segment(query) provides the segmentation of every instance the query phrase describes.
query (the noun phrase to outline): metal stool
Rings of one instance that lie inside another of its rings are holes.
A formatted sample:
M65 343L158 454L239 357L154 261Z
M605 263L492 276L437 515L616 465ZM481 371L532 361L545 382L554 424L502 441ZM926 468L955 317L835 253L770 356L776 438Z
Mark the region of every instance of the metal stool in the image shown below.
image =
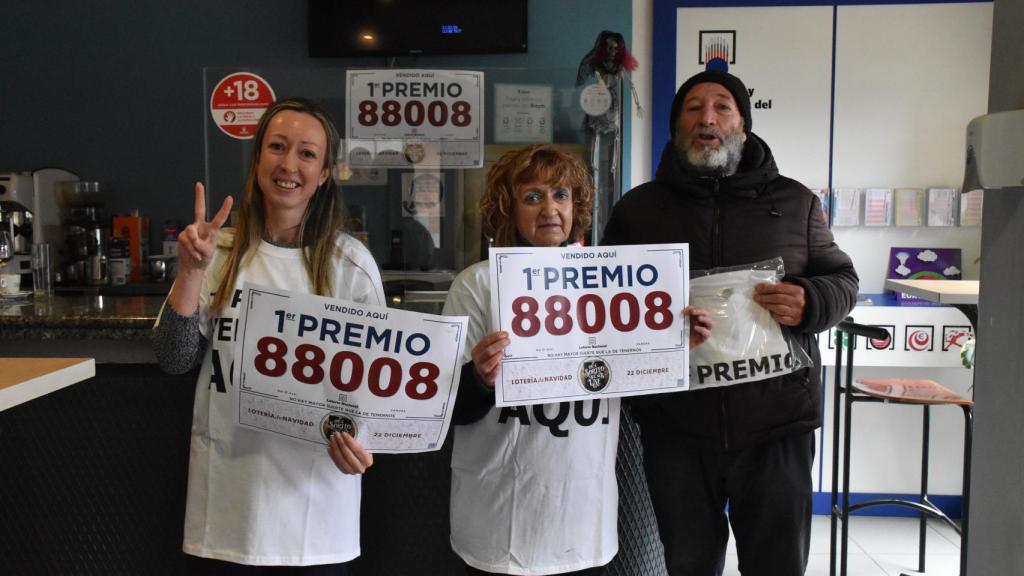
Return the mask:
M973 402L930 380L894 379L877 379L852 381L853 363L853 344L846 346L845 380L842 355L845 335L881 340L889 338L889 333L884 328L857 324L849 318L836 326L836 357L834 381L833 419L830 565L830 576L836 575L837 525L841 520L840 576L846 576L848 555L848 529L850 513L860 509L882 505L898 505L918 510L920 519L918 572L925 572L927 517L939 518L961 535L960 562L960 575L966 574L970 488L971 452L973 425ZM873 499L850 505L849 500L852 406L857 402L891 403L922 406L923 412L921 488L918 501L903 499ZM962 408L965 419L961 526L959 526L928 499L928 482L930 423L930 409L932 405L956 405ZM840 396L844 405L842 502L838 504Z

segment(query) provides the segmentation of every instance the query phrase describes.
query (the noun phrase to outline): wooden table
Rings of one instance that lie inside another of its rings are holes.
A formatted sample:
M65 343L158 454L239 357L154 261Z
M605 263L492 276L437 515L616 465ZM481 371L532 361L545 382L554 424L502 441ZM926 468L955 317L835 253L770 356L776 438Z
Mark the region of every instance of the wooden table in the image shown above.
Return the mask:
M930 302L954 306L963 312L975 330L977 329L977 308L980 282L976 280L910 280L888 279L885 282L885 289L891 290L918 297Z
M7 409L95 376L95 362L93 358L0 358L0 412Z

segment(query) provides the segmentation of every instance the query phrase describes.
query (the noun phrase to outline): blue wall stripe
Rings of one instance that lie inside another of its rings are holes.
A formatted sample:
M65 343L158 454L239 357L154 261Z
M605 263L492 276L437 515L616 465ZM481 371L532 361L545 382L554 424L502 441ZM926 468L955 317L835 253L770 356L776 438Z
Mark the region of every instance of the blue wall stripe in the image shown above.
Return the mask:
M830 196L833 186L833 169L834 147L835 115L835 90L836 74L838 15L838 6L833 6L832 41L831 79L830 86L830 117L829 140L828 175L827 180ZM831 223L831 214L829 220Z
M818 482L816 486L819 489L823 487L824 463L824 456L826 445L830 450L832 444L826 424L826 415L832 413L831 407L826 402L827 395L826 392L830 385L828 378L828 369L824 366L820 367L821 396L821 400L820 404L822 408L820 434L821 441L818 446L819 461L818 464ZM831 476L831 468L829 471Z
M652 106L651 121L652 127L651 148L652 178L656 173L663 147L669 139L668 117L677 87L675 79L675 48L677 41L676 15L678 6L676 2L669 0L656 1L653 10L653 21Z

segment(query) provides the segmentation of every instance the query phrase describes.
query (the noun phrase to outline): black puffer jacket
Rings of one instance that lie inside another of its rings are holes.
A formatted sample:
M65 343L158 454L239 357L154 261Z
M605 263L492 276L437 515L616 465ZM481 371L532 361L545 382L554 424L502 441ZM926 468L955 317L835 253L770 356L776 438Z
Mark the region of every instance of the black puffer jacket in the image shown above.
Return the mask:
M737 174L723 178L701 177L688 174L671 145L665 147L655 180L631 190L616 204L604 232L603 244L644 244L686 242L690 244L690 267L694 270L746 264L781 256L785 262L786 280L801 285L805 291L806 307L802 324L793 330L818 367L820 355L812 337L842 320L855 304L859 280L849 257L837 247L822 215L819 199L797 181L780 176L769 147L759 137L750 133ZM698 391L650 396L634 401L634 412L645 434L670 434L689 444L726 450L741 449L770 439L816 429L821 423L821 392L820 369L805 369L778 378Z

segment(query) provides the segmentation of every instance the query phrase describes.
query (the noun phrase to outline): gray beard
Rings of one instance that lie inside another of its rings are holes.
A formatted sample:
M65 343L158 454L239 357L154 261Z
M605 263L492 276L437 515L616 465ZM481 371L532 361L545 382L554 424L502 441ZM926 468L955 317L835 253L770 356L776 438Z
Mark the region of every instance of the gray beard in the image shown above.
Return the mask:
M735 174L742 159L744 143L742 132L738 130L730 135L721 139L722 143L718 148L704 148L698 145L694 145L695 135L692 135L688 138L677 132L674 142L679 159L694 172L703 176L725 177Z

